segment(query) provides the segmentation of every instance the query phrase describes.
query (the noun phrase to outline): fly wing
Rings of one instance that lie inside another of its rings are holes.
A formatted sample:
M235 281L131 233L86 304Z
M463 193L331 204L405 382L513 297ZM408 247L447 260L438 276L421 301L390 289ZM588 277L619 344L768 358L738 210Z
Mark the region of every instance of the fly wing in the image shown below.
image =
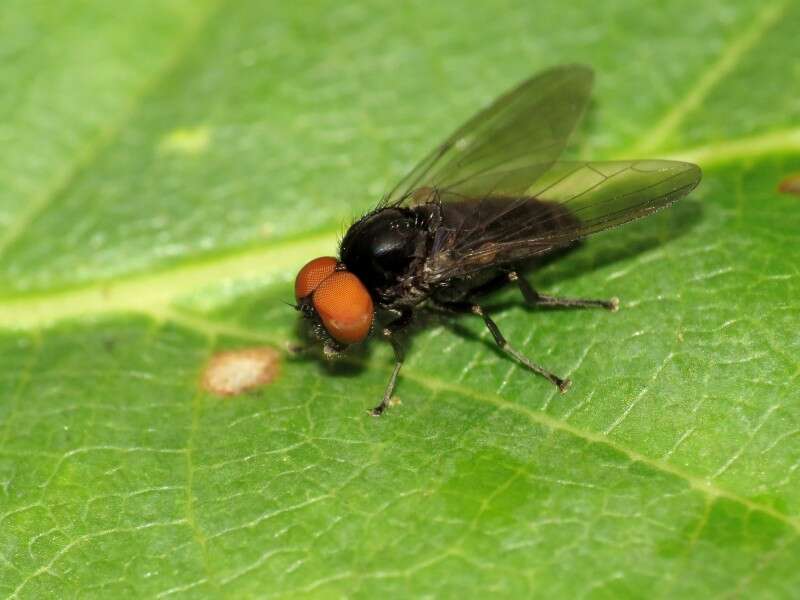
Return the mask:
M539 173L535 184L521 197L487 194L470 197L443 189L427 194L428 200L442 208L442 222L437 230L425 269L425 279L433 284L450 278L468 274L487 267L517 262L565 246L578 239L650 214L688 194L700 181L701 171L696 165L676 161L641 160L604 162L556 162L543 176ZM525 177L512 171L508 175L513 180Z
M412 192L420 188L444 189L468 196L486 196L488 191L519 195L552 166L562 152L569 137L588 104L593 78L592 69L581 65L568 65L549 69L523 82L470 119L404 177L385 199L385 204L414 203Z

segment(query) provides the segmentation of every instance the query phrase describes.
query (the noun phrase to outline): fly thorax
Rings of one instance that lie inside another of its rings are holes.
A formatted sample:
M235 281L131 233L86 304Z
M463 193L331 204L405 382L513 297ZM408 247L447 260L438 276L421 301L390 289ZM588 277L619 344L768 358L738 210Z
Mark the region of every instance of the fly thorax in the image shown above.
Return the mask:
M424 254L426 234L419 226L414 214L408 210L392 208L384 208L368 215L352 226L341 245L341 259L348 269L359 277L366 287L378 296L383 296L396 286L399 282L408 277L419 261L420 254Z

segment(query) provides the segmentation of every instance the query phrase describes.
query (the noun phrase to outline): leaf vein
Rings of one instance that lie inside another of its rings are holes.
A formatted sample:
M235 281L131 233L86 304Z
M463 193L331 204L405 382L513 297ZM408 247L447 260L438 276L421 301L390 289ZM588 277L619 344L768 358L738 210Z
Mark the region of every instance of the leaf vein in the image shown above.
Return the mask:
M650 132L642 136L642 142L635 149L634 154L649 153L662 146L677 129L687 116L703 102L716 85L736 67L740 60L766 33L781 17L787 5L784 1L769 5L765 5L749 26L735 38L698 80L681 102L677 103Z
M639 462L657 471L671 475L686 482L691 488L711 498L724 498L745 507L750 510L765 514L793 529L796 534L800 534L800 519L792 517L772 507L744 497L716 485L707 479L692 474L675 465L645 455L601 433L592 432L572 425L549 415L509 401L490 393L480 392L464 386L449 383L427 375L422 375L411 369L406 369L404 376L431 390L444 390L494 405L499 409L518 413L547 428L565 433L589 442L605 445L626 456L633 462Z

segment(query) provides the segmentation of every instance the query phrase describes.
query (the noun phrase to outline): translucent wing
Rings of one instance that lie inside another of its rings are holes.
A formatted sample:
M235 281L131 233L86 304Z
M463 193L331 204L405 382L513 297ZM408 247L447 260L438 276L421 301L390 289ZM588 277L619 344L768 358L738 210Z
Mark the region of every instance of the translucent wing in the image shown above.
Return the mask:
M425 269L426 281L433 283L501 264L518 262L568 244L578 239L647 215L674 202L691 191L701 180L701 170L694 164L673 161L642 160L603 162L559 162L552 165L524 195L483 194L473 197L445 189L428 191L426 199L440 207L442 221L437 230ZM508 172L511 179L525 179L512 169Z
M502 190L506 194L522 193L543 173L547 171L561 154L571 133L588 104L593 78L592 69L579 65L569 65L552 68L525 81L470 119L404 177L385 199L387 204L409 202L411 192L420 188L436 188L471 196L486 195L490 191Z

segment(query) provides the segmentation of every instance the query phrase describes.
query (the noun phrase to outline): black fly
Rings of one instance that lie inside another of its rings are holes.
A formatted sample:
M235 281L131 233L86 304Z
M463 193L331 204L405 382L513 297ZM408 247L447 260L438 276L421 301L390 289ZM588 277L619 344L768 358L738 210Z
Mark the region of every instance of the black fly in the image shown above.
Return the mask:
M571 383L535 363L510 345L476 298L509 282L517 284L527 304L538 306L617 308L617 300L594 300L553 297L538 293L519 273L529 259L566 247L578 239L649 214L685 196L700 182L701 170L694 164L657 160L597 162L557 161L588 102L593 78L591 69L581 65L555 67L528 79L469 120L403 178L376 209L351 225L341 244L339 258L321 257L309 262L300 271L295 282L296 307L310 320L328 355L337 355L351 344L363 341L372 329L376 307L391 319L381 332L393 345L397 361L382 400L370 413L377 416L383 412L392 395L403 360L403 349L394 334L409 325L414 311L425 305L457 313L472 313L482 318L498 346L526 367L548 379L563 392Z

